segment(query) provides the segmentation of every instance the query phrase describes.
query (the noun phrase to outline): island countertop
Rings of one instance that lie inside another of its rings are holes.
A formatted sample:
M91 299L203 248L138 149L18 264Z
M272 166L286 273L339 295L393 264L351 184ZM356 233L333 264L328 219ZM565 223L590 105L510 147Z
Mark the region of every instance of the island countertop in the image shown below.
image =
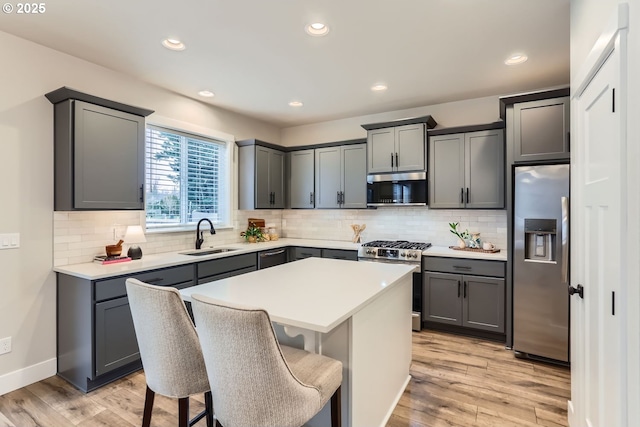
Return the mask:
M228 302L259 307L266 309L274 322L323 333L327 333L382 294L396 285L413 272L413 266L398 264L359 262L322 258L309 258L299 261L187 288L180 291L186 301L190 301L193 294L198 294Z

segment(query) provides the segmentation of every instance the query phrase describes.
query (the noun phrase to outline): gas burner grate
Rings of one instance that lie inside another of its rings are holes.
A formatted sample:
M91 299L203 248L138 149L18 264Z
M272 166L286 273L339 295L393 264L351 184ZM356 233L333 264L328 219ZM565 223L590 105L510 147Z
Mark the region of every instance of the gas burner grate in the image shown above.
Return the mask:
M429 243L414 242L404 241L397 241L375 240L377 241L368 242L361 245L364 247L393 248L402 249L425 250L432 245Z

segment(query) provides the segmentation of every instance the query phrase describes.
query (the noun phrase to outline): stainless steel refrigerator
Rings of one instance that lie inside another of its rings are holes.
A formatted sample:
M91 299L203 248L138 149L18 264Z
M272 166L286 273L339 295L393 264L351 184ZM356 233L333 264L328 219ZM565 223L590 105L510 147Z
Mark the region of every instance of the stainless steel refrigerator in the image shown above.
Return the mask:
M513 276L513 350L531 356L538 356L563 362L569 362L569 304L567 288L568 284L569 236L569 165L516 166L514 179Z

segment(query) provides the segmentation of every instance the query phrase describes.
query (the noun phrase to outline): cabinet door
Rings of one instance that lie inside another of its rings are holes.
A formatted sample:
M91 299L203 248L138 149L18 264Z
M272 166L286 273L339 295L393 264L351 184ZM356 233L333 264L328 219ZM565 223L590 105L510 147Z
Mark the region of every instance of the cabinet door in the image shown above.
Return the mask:
M284 173L285 153L275 150L270 150L269 159L269 193L272 193L270 208L284 208Z
M423 291L423 302L424 318L422 320L454 325L462 325L461 307L462 301L461 295L462 289L462 276L452 274L425 272L423 275L424 284Z
M570 158L569 147L569 140L570 106L569 97L562 97L550 99L520 103L514 105L514 161L530 161L566 159Z
M133 322L127 296L95 304L95 375L98 376L137 360L140 356Z
M430 208L460 208L464 207L464 181L465 173L464 169L465 141L464 134L452 134L431 137L429 140L429 204Z
M367 134L367 173L381 173L394 171L395 159L395 128L384 128L382 129L370 130Z
M316 176L315 181L316 188L315 192L316 200L316 208L339 208L339 193L341 190L341 147L333 147L321 148L315 150L315 160L316 164L315 171Z
M366 184L366 144L356 144L341 147L341 156L342 162L341 166L342 176L342 181L341 185L343 196L341 207L350 209L359 208L366 208L366 193L367 189Z
M357 261L358 257L357 255L357 251L351 250L327 249L322 249L322 257L325 258L339 259L346 260Z
M79 101L74 101L74 176L73 181L74 209L107 209L111 210L124 209L144 209L144 162L145 126L143 117Z
M302 150L289 153L290 159L290 208L314 208L314 176L315 152L312 148L311 150Z
M504 279L469 276L464 275L463 282L462 325L466 327L496 332L501 333L505 333L505 283Z
M266 209L271 208L271 192L269 182L270 175L269 168L271 150L268 148L260 146L255 146L255 153L255 209Z
M503 131L501 129L474 132L465 134L465 207L477 209L486 208L504 208L504 184L505 178L504 145Z
M394 155L395 159L395 170L400 172L421 170L425 170L425 147L426 143L425 138L425 124L415 124L395 127L395 150Z
M290 259L294 261L303 259L311 257L322 257L322 249L317 248L301 247L291 247Z

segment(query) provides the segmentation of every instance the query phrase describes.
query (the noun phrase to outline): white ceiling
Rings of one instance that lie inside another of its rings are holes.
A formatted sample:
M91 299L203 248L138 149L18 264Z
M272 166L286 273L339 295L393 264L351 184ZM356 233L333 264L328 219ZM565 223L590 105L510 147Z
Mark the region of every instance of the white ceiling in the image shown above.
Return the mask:
M57 0L46 3L46 13L36 16L2 15L0 30L130 75L181 94L284 127L486 96L515 93L567 84L569 79L569 0L195 0L179 1L157 0ZM304 32L305 24L323 21L331 28L326 37L311 37ZM165 37L179 38L188 46L183 52L169 51L160 45ZM530 59L522 65L509 67L502 62L514 52L525 52ZM385 82L390 89L381 93L373 93L369 87L378 82ZM196 94L203 89L210 89L217 95L209 100ZM303 101L304 107L292 108L287 104L292 100Z

